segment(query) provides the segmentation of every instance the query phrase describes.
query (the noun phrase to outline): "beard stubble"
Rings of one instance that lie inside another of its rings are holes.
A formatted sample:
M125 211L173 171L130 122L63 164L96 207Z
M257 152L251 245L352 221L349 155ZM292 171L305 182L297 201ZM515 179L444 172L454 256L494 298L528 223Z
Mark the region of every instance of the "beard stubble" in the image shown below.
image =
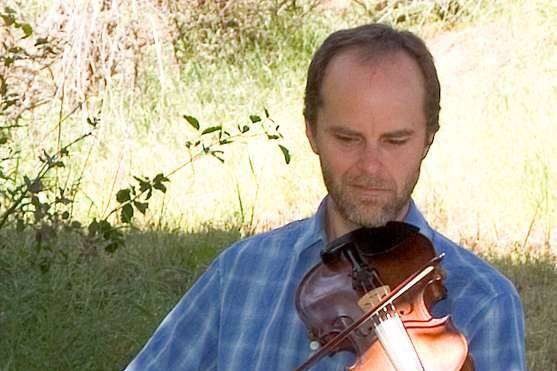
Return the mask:
M395 180L385 176L377 175L372 176L365 174L346 174L339 178L334 176L327 165L321 161L321 165L324 182L329 194L343 218L357 225L370 228L383 226L390 221L397 220L408 203L419 176L420 170L419 165L411 177L406 178L399 192ZM381 189L377 196L367 197L360 189Z

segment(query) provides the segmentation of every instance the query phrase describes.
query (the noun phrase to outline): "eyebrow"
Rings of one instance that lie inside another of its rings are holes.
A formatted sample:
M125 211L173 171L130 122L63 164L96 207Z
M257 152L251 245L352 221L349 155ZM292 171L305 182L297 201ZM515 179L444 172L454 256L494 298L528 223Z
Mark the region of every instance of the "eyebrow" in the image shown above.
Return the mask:
M355 135L356 135L359 133L355 131L342 126L332 126L327 128L326 127L326 131L338 134Z
M401 129L382 134L381 136L385 138L398 138L410 136L414 134L416 130L410 129ZM333 126L326 129L326 131L338 134L353 135L357 135L360 133L342 126Z
M413 134L414 134L415 130L409 129L400 129L402 130L397 130L392 132L388 132L382 135L382 137L389 138L398 138L410 136Z

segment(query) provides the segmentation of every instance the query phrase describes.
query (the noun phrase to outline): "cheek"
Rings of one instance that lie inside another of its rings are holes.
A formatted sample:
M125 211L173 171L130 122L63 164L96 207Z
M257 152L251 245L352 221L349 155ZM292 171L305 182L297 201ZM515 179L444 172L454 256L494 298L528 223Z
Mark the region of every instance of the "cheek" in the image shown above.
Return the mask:
M415 177L419 174L419 172L421 161L421 157L416 154L411 155L413 156L404 157L398 160L396 165L391 169L391 173L397 178L397 183L405 183L409 181L413 181Z
M387 174L396 179L397 183L404 182L408 179L415 177L419 170L421 162L422 150L421 148L419 149L413 149L410 151L406 151L397 153L390 157L385 167L385 170Z
M342 176L353 169L357 167L358 162L357 157L353 155L350 151L342 150L337 150L333 149L328 151L320 151L320 157L322 164L326 166L330 173L336 177Z

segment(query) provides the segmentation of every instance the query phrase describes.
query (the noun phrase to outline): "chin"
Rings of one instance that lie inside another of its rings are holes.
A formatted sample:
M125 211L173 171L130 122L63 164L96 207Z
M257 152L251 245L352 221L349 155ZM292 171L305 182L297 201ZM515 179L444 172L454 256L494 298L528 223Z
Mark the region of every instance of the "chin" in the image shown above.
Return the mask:
M364 210L358 210L358 208L354 208L351 210L347 210L346 218L355 224L361 226L370 228L375 227L379 227L385 225L387 222L395 219L391 212L386 212L383 208L379 208L376 210L371 211L369 207Z

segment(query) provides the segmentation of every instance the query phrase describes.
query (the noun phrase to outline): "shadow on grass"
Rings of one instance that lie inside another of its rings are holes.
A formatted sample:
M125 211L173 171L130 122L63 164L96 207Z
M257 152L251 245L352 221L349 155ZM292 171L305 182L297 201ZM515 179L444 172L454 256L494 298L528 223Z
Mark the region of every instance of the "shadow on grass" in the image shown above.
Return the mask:
M17 244L0 248L0 339L1 370L113 370L122 369L137 353L164 317L204 269L222 249L241 237L237 231L210 230L202 233L156 232L136 232L126 235L127 246L110 256L86 254L85 258L78 247L71 251L71 244L66 247L70 256L76 257L63 264L54 264L46 275L35 265L33 255ZM557 339L552 333L557 313L557 273L552 259L525 259L519 263L510 258L488 259L513 281L521 294L525 307L528 358L529 370L557 370Z
M509 257L495 258L488 259L514 283L522 299L525 313L526 341L528 370L557 370L557 337L553 334L557 320L557 271L555 258L548 257L544 258L527 258L518 263Z
M53 264L48 273L41 273L31 250L26 247L23 238L20 245L0 247L0 353L1 357L0 370L115 370L123 368L140 349L160 322L201 272L222 249L241 237L237 231L210 230L202 233L134 232L126 235L126 246L112 255L83 253L78 246L65 246L70 257L65 264Z

